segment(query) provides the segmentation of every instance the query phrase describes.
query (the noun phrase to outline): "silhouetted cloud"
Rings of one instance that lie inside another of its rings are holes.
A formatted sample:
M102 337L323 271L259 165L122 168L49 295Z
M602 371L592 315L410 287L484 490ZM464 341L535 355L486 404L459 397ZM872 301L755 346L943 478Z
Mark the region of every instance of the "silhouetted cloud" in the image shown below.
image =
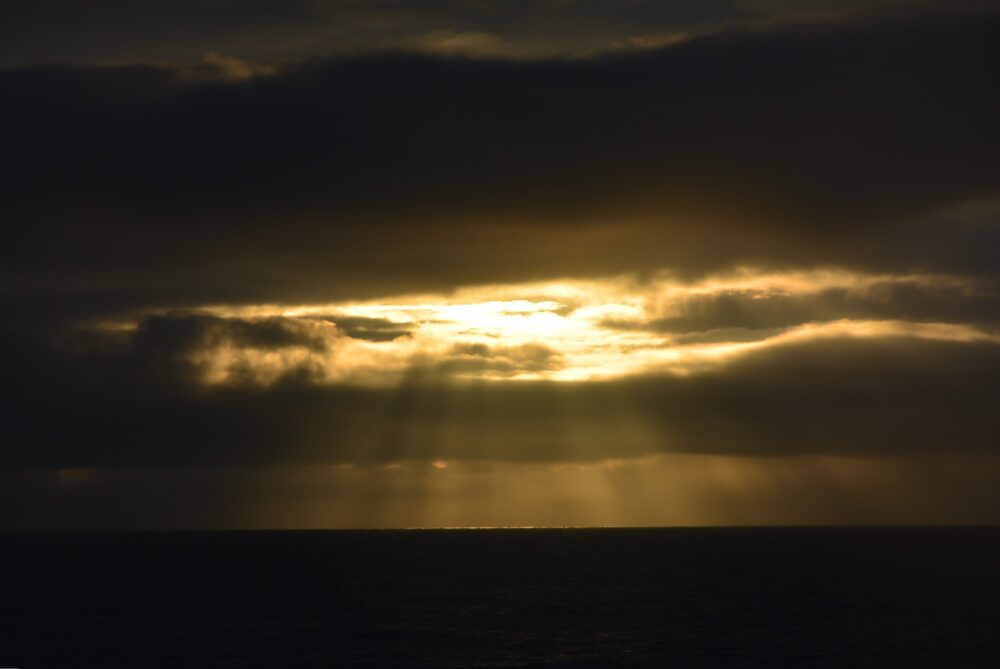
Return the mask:
M515 58L579 55L617 49L635 49L658 45L691 35L745 24L813 17L829 18L852 13L895 13L934 5L923 0L672 0L629 0L624 7L618 0L491 0L471 2L460 0L365 0L285 0L281 3L256 0L149 0L140 4L119 0L96 0L85 5L69 0L7 0L0 9L0 65L12 66L59 62L99 64L199 60L207 53L227 53L241 59L283 61L329 55L400 50L501 56ZM975 7L986 3L953 0L937 5Z
M876 286L861 291L844 288L825 288L813 293L777 294L756 290L730 291L694 295L678 300L674 314L647 322L632 323L611 320L608 325L625 329L632 327L645 328L666 333L689 334L724 329L777 330L811 322L826 322L841 319L874 320L899 319L918 321L976 323L995 329L1000 318L1000 301L994 288L975 293L962 286L921 286L896 284Z
M354 338L378 342L385 341L391 341L408 334L412 330L404 324L400 324L386 319L366 317L333 315L328 318L344 331L347 335Z
M698 274L740 262L780 266L822 263L902 270L920 268L993 272L997 211L954 213L957 205L994 196L1000 172L999 96L993 83L1000 33L995 13L849 22L719 34L650 53L567 62L504 62L400 56L314 63L265 77L240 82L184 83L169 68L33 68L0 72L3 126L18 129L7 136L0 185L7 238L2 251L5 291L47 295L82 294L174 304L232 301L301 301L346 298L548 276L592 275L665 267Z
M689 376L652 376L603 382L559 383L533 382L454 382L419 368L400 386L379 388L317 383L307 375L291 373L267 388L239 383L206 389L181 365L165 376L160 355L132 347L120 353L100 351L49 359L7 360L3 392L6 409L3 466L67 467L390 462L401 458L536 461L591 460L659 452L687 452L752 455L779 454L880 455L899 453L995 453L998 420L994 402L1000 389L1000 347L992 343L960 343L889 337L866 340L832 337L764 349L716 369ZM495 365L509 364L482 351L456 359Z

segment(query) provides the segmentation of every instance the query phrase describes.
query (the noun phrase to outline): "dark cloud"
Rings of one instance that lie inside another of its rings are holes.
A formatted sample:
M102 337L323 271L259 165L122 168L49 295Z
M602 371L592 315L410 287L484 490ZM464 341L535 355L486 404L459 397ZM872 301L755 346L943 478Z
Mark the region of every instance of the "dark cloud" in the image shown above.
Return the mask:
M447 288L460 284L671 267L695 274L739 263L800 266L821 263L896 269L921 268L991 272L995 265L996 211L956 221L948 207L994 195L1000 178L997 69L1000 22L994 13L853 21L720 34L651 53L567 62L500 62L403 56L340 60L297 67L272 76L237 82L186 83L169 69L33 68L0 72L1 121L8 128L0 177L6 237L2 250L2 290L75 302L82 299L174 304L226 301L298 301Z
M459 344L452 348L444 360L432 364L430 370L416 372L424 374L432 372L448 376L486 372L500 376L510 376L526 372L539 372L559 369L562 358L560 354L547 346L540 344L526 344L518 346L490 346L483 344Z
M333 322L349 336L353 338L376 342L392 341L410 333L413 328L407 324L403 324L384 319L364 317L332 315L326 318Z
M154 364L163 357L132 347L120 352L99 351L47 359L39 355L7 362L3 390L5 443L0 462L5 467L229 466L325 462L378 463L408 458L531 461L596 460L662 452L768 455L784 454L881 455L924 453L996 453L997 414L994 401L1000 391L1000 352L994 343L941 342L889 337L876 339L828 338L764 349L719 368L684 377L661 376L589 383L493 382L451 383L434 371L418 369L397 388L371 388L318 384L306 374L290 374L271 387L237 384L205 388L182 366L171 377ZM459 358L491 363L486 351L472 352Z
M0 385L0 396L5 404L5 415L24 405L30 412L69 409L78 399L71 399L77 391L91 395L91 401L110 406L138 395L155 404L159 397L171 397L175 392L196 397L206 362L196 356L219 347L232 347L243 352L263 352L295 349L315 353L325 352L330 337L307 321L277 318L242 319L181 312L141 318L133 330L98 330L59 320L31 318L20 313L11 315L12 327L0 328L0 359L5 370L6 381ZM228 370L237 385L251 383L253 374L236 359ZM287 372L289 381L309 380L308 370L290 368Z
M243 348L262 349L266 350L296 347L301 347L316 351L325 350L327 341L314 330L310 330L307 323L291 319L272 317L252 319L224 318L208 315L178 312L144 318L139 321L137 331L132 338L133 345L141 349L162 351L166 350L181 353L190 353L202 348L228 343Z
M139 4L122 0L98 0L84 4L70 0L9 0L0 7L0 65L13 66L58 62L98 64L198 60L208 53L222 52L243 58L278 60L394 49L498 54L516 57L576 54L653 44L671 35L702 32L744 22L854 11L893 11L929 4L912 0L749 0L629 0L625 3L615 0L491 0L468 2L461 0L364 0L282 0L148 0Z
M884 282L861 289L829 288L812 293L776 294L761 290L726 291L693 295L676 301L672 316L636 323L609 321L607 325L624 329L637 328L684 335L720 330L765 330L772 331L812 322L822 323L842 319L871 320L903 320L929 322L968 323L995 330L1000 320L1000 301L994 288L984 287L973 288L959 285L926 285ZM690 337L682 341L694 341Z

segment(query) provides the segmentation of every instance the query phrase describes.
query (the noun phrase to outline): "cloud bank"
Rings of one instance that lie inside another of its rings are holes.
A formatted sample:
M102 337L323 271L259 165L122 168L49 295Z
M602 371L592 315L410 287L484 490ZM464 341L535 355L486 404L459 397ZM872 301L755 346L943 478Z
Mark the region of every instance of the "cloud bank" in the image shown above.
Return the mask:
M579 61L503 62L398 55L313 63L251 80L192 83L165 68L32 68L0 72L1 120L9 128L0 182L7 239L3 247L3 292L60 299L186 304L246 301L311 302L550 277L603 275L665 267L696 276L740 264L777 267L835 264L870 270L992 273L995 264L1000 100L994 83L1000 28L995 13L855 21L716 35L652 52Z

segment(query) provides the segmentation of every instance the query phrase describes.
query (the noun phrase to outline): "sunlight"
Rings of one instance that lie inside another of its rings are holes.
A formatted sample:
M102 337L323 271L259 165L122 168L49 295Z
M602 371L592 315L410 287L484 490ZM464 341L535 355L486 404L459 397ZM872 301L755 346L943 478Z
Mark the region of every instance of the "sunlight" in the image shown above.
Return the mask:
M938 275L872 275L835 269L778 273L744 269L690 283L680 282L663 273L641 280L632 276L466 287L447 295L405 296L382 300L305 305L208 305L194 312L250 327L255 323L296 333L288 344L266 346L226 333L223 325L189 356L209 386L238 381L269 385L293 370L306 370L314 382L393 385L414 374L458 380L559 381L607 380L651 373L685 376L706 371L761 350L822 338L904 337L959 342L998 341L997 335L972 325L908 320L893 317L892 291L902 286L908 291L977 291L976 284L961 277ZM137 320L102 321L97 327L109 337L137 332ZM885 313L883 318L844 317L849 304L867 304L861 315ZM839 313L823 300L833 290L840 296Z

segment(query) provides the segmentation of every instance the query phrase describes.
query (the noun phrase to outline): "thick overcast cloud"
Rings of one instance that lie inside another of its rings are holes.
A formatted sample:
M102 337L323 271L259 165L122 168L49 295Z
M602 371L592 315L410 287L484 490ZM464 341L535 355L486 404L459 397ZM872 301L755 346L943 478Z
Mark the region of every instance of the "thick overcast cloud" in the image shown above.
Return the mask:
M42 500L46 486L116 479L109 491L191 470L207 488L246 467L447 467L495 464L538 472L564 466L606 467L610 461L675 458L749 458L792 463L844 457L888 463L951 457L996 462L1000 365L1000 14L992 3L801 3L776 1L640 2L365 2L5 3L0 12L0 222L0 401L4 407L0 465L16 500ZM2 523L31 526L31 515Z
M5 231L2 285L5 293L110 297L160 302L323 300L549 276L593 275L665 267L698 274L740 262L762 265L842 264L880 269L991 272L996 265L996 187L1000 170L996 74L1000 53L1000 19L994 14L837 21L711 36L652 52L569 62L505 62L402 56L316 63L249 80L190 83L170 69L53 67L0 72L1 120L8 129L0 183Z

